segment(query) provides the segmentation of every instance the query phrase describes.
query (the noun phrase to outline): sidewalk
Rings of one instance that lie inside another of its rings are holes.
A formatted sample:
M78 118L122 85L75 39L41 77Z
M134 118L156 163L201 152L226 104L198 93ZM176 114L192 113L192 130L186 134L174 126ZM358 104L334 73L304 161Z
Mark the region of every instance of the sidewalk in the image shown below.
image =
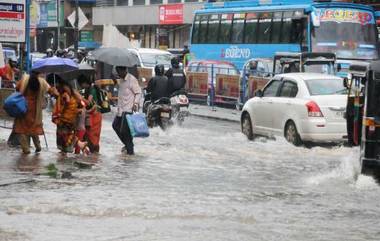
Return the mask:
M235 109L231 109L218 107L213 107L205 105L190 104L189 109L191 115L200 117L213 119L227 121L236 122L240 122L240 117L241 113L242 112Z

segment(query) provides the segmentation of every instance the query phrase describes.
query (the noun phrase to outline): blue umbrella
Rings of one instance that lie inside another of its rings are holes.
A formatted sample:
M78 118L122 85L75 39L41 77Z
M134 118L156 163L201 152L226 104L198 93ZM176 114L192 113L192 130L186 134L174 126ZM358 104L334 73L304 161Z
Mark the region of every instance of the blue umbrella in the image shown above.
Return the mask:
M36 71L42 73L58 73L76 70L78 69L78 64L72 60L67 58L62 58L54 56L55 57L46 58L35 61L32 67L32 71Z

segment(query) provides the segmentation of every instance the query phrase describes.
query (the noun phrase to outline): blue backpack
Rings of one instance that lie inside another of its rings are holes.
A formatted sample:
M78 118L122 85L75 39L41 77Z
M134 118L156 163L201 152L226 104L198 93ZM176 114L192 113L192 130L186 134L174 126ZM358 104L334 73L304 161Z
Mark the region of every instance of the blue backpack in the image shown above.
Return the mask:
M20 92L16 92L8 96L4 101L3 109L4 108L8 115L15 118L24 116L27 111L27 103L25 98Z

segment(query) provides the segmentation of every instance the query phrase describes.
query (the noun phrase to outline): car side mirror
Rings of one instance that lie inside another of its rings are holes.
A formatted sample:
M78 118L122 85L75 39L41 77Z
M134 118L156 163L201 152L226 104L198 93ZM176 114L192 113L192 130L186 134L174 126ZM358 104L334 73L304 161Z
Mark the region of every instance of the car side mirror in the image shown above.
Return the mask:
M260 89L256 91L255 94L256 97L261 97L259 98L263 97L263 91Z

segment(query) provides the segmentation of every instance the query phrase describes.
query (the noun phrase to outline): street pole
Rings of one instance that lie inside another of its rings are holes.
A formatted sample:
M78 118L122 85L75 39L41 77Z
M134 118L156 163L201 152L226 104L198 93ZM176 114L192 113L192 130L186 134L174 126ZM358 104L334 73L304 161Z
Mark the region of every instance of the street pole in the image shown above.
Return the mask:
M79 22L79 7L78 0L75 0L75 21L74 38L74 42L75 56L77 56L78 50L79 34L78 26Z
M60 0L57 0L57 49L60 49L60 37L61 39L60 35L61 37L60 22Z
M26 30L25 34L26 52L26 62L25 60L26 66L26 72L29 73L30 69L30 0L26 0L26 4L25 8L26 14Z

